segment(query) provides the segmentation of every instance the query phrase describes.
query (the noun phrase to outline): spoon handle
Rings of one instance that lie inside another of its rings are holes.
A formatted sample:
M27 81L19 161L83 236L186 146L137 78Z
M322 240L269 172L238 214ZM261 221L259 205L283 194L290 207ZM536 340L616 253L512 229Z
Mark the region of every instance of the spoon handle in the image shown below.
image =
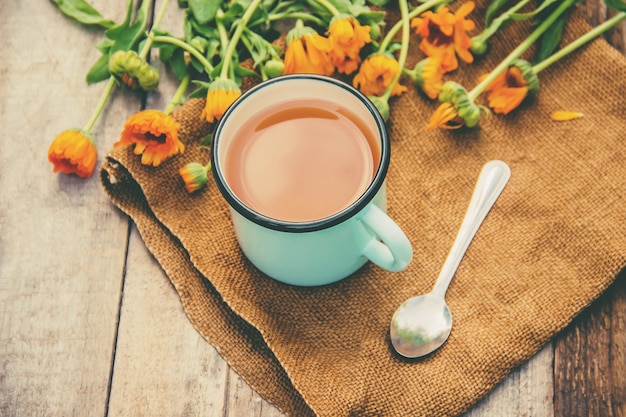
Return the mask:
M510 169L504 161L494 160L485 164L481 171L464 219L457 236L431 293L443 299L446 291L459 265L462 258L479 227L506 185L510 177Z

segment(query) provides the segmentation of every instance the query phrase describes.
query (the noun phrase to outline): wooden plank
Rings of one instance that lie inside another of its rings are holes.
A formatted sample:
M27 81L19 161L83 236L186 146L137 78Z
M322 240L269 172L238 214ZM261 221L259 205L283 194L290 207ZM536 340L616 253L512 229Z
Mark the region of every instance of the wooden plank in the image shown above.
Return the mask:
M127 219L116 211L102 192L97 176L84 180L71 176L53 174L51 164L45 159L48 146L55 136L65 129L82 126L88 119L105 85L86 86L84 76L99 54L93 46L100 37L98 30L86 30L63 16L52 3L33 0L5 0L0 3L2 50L0 62L0 123L4 133L0 138L0 188L2 195L0 208L0 416L104 416L115 334L128 225ZM110 106L96 126L98 148L101 153L110 147L107 124L119 119L121 105ZM92 2L113 17L120 17L121 4L102 0Z
M555 340L555 397L554 406L556 415L579 416L626 416L626 272L623 272L609 290L604 294L586 311L580 316Z
M225 391L228 373L228 366L211 345L205 341L193 327L184 313L179 299L173 287L157 263L147 250L134 227L129 243L128 265L124 287L120 324L109 406L109 416L194 416L198 415L221 416L225 407Z
M285 416L278 409L264 399L246 383L241 376L231 369L228 377L226 389L226 408L223 417L280 417Z
M552 368L553 358L552 344L549 343L529 361L514 371L503 381L486 397L480 401L468 412L463 416L468 417L485 417L489 416L500 417L536 416L549 417L554 415L552 406L553 390Z

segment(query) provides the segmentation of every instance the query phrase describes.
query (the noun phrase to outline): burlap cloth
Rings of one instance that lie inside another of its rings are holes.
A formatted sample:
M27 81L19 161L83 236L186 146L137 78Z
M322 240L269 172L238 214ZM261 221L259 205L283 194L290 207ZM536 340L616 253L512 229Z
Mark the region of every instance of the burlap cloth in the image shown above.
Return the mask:
M414 259L406 271L391 274L371 264L337 284L314 288L300 288L278 283L254 270L237 247L226 204L211 180L207 190L189 196L176 170L189 161L208 162L208 151L195 145L210 129L199 117L204 101L192 100L173 113L181 124L187 151L156 168L143 166L129 148L114 149L100 173L104 186L113 202L134 220L146 244L173 283L191 322L252 387L290 416L443 416L460 414L488 392L513 369L535 353L609 286L626 262L626 60L601 39L540 73L541 91L509 116L483 119L478 129L452 132L423 130L436 105L411 89L392 104L389 128L392 144L391 166L388 175L389 213L405 231L414 248ZM490 159L502 159L511 166L512 178L477 234L459 268L446 296L455 322L449 341L435 353L421 360L402 360L390 347L388 328L393 311L407 298L430 290L456 235L482 165ZM449 77L470 88L530 32L527 23L511 24L493 40L491 54L470 66L464 64ZM566 28L566 41L590 29L577 11ZM567 122L552 122L548 114L559 109L583 111L584 118ZM422 58L413 34L410 64ZM471 16L484 16L484 3Z

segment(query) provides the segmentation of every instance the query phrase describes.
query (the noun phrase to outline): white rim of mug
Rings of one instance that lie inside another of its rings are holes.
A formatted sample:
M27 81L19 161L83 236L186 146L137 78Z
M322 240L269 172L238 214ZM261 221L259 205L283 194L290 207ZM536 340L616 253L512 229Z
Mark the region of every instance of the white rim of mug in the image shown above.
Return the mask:
M224 198L231 207L244 217L257 224L270 229L287 232L310 232L325 229L341 223L348 219L361 210L372 200L384 183L390 160L390 143L384 120L375 106L363 93L351 86L339 80L325 76L313 74L291 74L277 77L263 82L253 87L241 95L226 111L217 124L213 136L211 147L211 169L217 186ZM360 100L374 119L381 141L380 159L376 173L365 192L351 204L342 210L330 216L310 221L297 222L280 220L262 214L248 206L232 191L221 171L217 151L221 132L225 123L241 102L258 91L274 83L287 82L295 79L299 80L308 79L333 84L346 90Z

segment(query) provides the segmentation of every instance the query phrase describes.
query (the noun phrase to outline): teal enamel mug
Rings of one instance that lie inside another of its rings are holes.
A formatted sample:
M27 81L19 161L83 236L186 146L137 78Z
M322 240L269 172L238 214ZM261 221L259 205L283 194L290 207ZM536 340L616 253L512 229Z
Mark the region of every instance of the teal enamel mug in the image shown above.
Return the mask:
M411 244L402 229L388 216L385 179L390 161L390 143L383 120L376 108L364 95L351 86L333 78L307 74L297 74L278 77L262 83L247 91L229 107L218 123L213 135L211 158L213 176L221 193L229 205L235 234L241 250L254 266L268 276L284 283L301 286L316 286L328 284L348 277L369 261L389 271L402 271L412 259Z

